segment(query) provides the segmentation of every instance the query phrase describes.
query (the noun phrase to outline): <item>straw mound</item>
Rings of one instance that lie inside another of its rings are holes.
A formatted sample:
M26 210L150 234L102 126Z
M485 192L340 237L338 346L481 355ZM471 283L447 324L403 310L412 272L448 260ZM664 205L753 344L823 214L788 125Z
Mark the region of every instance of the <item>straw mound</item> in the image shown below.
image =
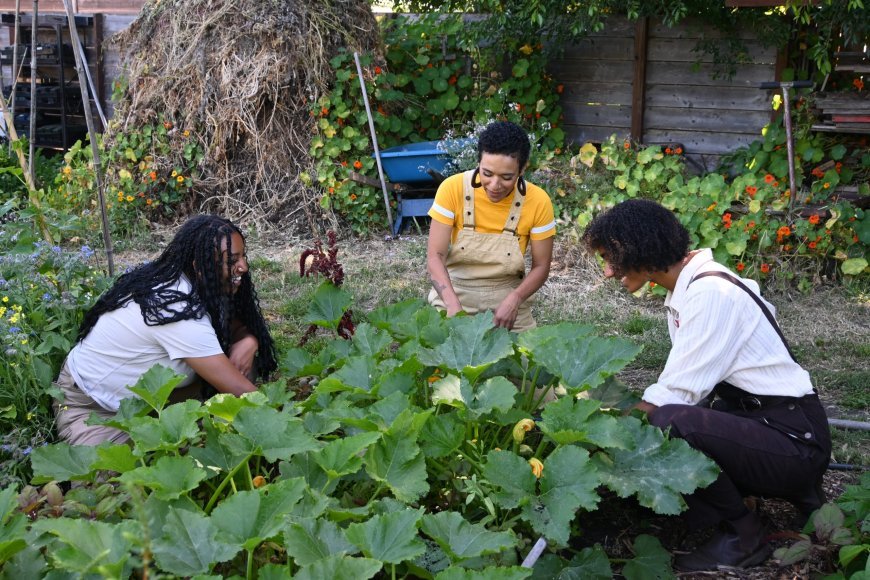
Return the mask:
M328 61L343 47L362 52L376 50L378 39L377 24L366 0L320 0L315 2L284 0L149 0L131 26L111 40L118 45L129 86L115 108L115 124L108 134L132 131L163 116L179 127L189 128L206 152L188 205L200 211L216 211L233 219L260 225L279 224L282 230L311 231L335 217L323 215L318 203L320 193L305 186L299 179L300 173L313 170L308 151L315 125L308 108L328 87L335 77ZM176 166L173 159L156 159L161 168Z

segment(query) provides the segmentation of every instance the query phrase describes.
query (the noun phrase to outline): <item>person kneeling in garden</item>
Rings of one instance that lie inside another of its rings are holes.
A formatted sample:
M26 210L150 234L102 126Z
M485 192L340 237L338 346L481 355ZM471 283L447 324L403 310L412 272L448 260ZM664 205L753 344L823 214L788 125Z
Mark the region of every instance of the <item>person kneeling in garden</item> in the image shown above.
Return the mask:
M528 136L518 125L508 122L494 122L481 131L478 142L478 168L447 178L439 187L429 215L432 219L427 245L427 265L433 287L428 298L430 304L452 316L462 311L472 314L492 310L496 326L518 331L534 327L530 298L545 283L549 274L555 231L554 211L550 198L544 190L524 180L523 174L527 166L531 148ZM526 274L524 255L530 244L532 261L530 270Z
M58 434L62 440L79 445L96 445L104 441L125 442L128 438L125 432L106 426L85 424L92 411L102 418L113 417L122 399L136 396L128 390L154 365L159 364L187 377L172 394L175 401L200 395L209 385L220 392L238 395L257 390L251 381L257 374L265 376L276 368L274 345L262 315L248 269L243 234L231 221L215 216L201 215L189 219L158 258L122 275L84 316L76 344L68 355L56 383L64 395L63 402L55 404Z
M825 502L820 482L830 460L831 444L827 419L808 374L795 360L772 314L773 307L761 298L755 281L741 279L713 260L711 249L688 251L689 235L672 212L649 200L634 199L619 204L592 220L582 237L586 246L603 257L606 277L617 278L629 292L635 292L651 281L669 290L665 301L672 347L658 382L646 388L637 408L647 413L650 423L668 431L715 461L722 471L714 483L685 497L688 508L684 515L691 530L719 523L719 530L695 552L676 557L675 566L683 571L714 570L720 565L740 567L760 565L770 553L761 519L744 504L744 495L773 496L791 501L806 516Z

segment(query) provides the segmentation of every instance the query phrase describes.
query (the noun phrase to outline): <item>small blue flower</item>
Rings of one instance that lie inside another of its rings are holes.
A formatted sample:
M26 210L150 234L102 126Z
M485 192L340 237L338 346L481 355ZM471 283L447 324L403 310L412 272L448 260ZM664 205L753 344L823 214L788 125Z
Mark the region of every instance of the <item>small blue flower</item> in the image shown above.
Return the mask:
M51 251L56 254L60 254L62 251L60 247L56 245L51 247Z
M30 454L33 450L32 446L28 446L21 451L24 456L26 456Z
M86 260L93 256L94 255L94 251L86 245L83 245L80 250L82 257Z
M20 332L21 328L16 326L13 326L9 327L9 333L12 334L16 334Z
M4 288L9 285L8 284L7 280L4 278L0 277L0 288Z
M42 299L44 301L51 301L53 297L52 297L51 293L47 292L43 294Z

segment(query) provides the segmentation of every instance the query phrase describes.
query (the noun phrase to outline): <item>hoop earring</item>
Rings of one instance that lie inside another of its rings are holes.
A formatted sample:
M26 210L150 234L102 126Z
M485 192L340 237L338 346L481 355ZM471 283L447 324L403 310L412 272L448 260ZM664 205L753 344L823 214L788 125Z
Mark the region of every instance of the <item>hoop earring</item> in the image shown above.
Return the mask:
M482 187L482 184L479 178L479 168L475 168L473 172L471 179L471 184L473 188L477 188Z
M519 192L522 196L526 196L526 184L524 178L520 176L517 183L517 188Z

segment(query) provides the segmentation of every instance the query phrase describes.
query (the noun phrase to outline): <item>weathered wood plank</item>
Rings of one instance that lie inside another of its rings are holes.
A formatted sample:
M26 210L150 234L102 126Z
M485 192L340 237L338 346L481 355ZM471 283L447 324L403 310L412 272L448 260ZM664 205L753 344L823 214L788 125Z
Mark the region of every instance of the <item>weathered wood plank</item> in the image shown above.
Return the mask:
M757 38L754 32L748 29L744 29L733 32L723 32L699 20L689 19L672 28L664 25L663 21L657 20L651 21L650 28L650 34L651 38L690 38L697 39L703 37L708 39L735 36L742 39L749 40L755 40Z
M579 105L569 110L565 110L563 124L569 124L612 127L631 127L631 106L601 106Z
M649 60L654 61L689 62L713 63L713 56L697 49L697 39L667 38L650 39L649 46ZM747 51L747 55L751 55L753 64L770 64L775 63L777 54L776 48L772 46L765 46L759 41L745 41Z
M646 105L656 107L684 107L688 109L697 109L712 108L732 110L770 111L770 97L767 91L744 87L717 87L714 91L705 86L649 85L646 92ZM691 110L686 112L691 115Z
M633 70L633 61L576 60L568 61L558 61L551 64L549 68L554 76L562 82L581 81L607 81L611 82L623 80L630 83L632 78Z
M647 107L645 111L645 128L649 130L684 130L691 131L739 133L751 133L760 135L762 128L769 122L770 118L768 111L733 111L714 109L692 109L688 111L684 108L670 107Z
M671 130L649 130L644 133L643 142L649 144L682 143L686 152L690 154L713 154L720 155L732 152L739 147L747 145L753 141L760 138L760 134L734 133L711 133Z
M745 87L756 86L760 83L771 80L774 73L774 65L743 65L739 67L737 73L733 79L713 79L713 65L703 64L696 69L689 63L650 62L648 65L647 84L697 85L710 87L711 89L721 87Z
M588 38L567 48L560 56L559 60L572 60L576 59L587 60L603 59L608 60L632 60L634 56L634 36L625 36L616 38Z
M632 87L631 83L625 82L580 82L565 82L561 100L563 109L577 105L594 103L616 105L631 105Z
M630 127L601 127L566 125L564 129L569 142L580 145L587 142L600 143L605 141L612 135L617 135L617 138L628 139L630 132Z
M109 14L138 14L144 4L144 0L71 0L74 13L92 13L103 12ZM65 8L62 0L40 0L38 8L40 14L47 13L60 13L65 14ZM15 11L16 0L0 0L0 11ZM30 4L26 2L21 2L21 9L30 9Z

